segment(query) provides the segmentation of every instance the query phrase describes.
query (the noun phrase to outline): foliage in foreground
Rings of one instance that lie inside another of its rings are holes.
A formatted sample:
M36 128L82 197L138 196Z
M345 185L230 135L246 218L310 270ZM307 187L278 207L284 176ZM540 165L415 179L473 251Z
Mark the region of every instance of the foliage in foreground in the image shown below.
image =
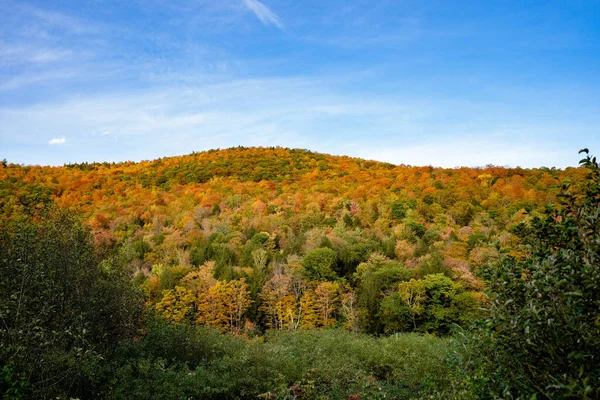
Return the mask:
M269 335L262 340L249 341L200 327L154 323L149 332L141 341L124 346L112 363L110 392L107 397L115 399L236 399L274 398L283 399L345 399L350 398L373 399L394 398L398 399L421 398L444 389L451 373L447 361L451 351L450 340L427 335L402 334L381 338L339 330L277 332Z
M565 183L559 208L548 208L543 218L534 218L529 226L521 226L520 235L530 248L531 256L522 260L509 257L499 264L487 270L492 302L479 339L488 358L488 375L485 381L486 395L508 398L582 398L595 399L600 398L600 259L600 168L596 159L588 155L581 162L589 171L586 181L579 185Z
M141 321L142 298L132 287L129 276L122 273L111 260L100 261L93 246L89 230L68 213L59 212L40 216L35 223L26 218L6 223L0 231L0 391L4 398L36 397L45 398L57 395L94 395L88 389L93 386L94 372L85 369L99 362L117 343L134 335Z

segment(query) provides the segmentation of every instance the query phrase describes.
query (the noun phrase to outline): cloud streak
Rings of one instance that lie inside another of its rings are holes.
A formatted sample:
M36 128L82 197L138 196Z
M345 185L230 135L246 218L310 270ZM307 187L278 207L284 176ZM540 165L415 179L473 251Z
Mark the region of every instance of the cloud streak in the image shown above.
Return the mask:
M263 24L268 25L273 25L277 27L282 30L284 29L284 26L277 15L273 13L270 9L258 0L243 0L243 4L255 14L260 20Z
M46 25L75 34L83 34L98 33L99 31L98 27L94 24L87 21L82 21L69 15L59 12L41 8L30 5L25 5L21 8L29 14L38 20L43 21Z
M65 143L66 142L66 138L64 136L59 138L54 138L49 141L48 144L51 145L60 145Z
M576 154L580 147L594 147L597 138L567 145L558 141L567 126L555 120L542 125L529 122L489 104L466 104L443 98L434 100L343 93L316 79L283 79L237 80L226 83L127 91L100 96L91 95L58 103L25 107L0 107L0 137L9 149L4 156L14 162L62 164L66 162L144 160L210 149L238 146L280 146L305 148L326 153L355 156L401 164L447 166L496 164L528 167L541 165L562 167L577 164ZM43 132L55 137L48 144L55 145L69 144L59 153L43 151L34 132ZM581 135L592 132L590 125L569 123L568 129ZM542 136L548 139L541 144L536 138ZM369 143L364 142L364 135L369 135ZM474 115L486 115L478 120Z

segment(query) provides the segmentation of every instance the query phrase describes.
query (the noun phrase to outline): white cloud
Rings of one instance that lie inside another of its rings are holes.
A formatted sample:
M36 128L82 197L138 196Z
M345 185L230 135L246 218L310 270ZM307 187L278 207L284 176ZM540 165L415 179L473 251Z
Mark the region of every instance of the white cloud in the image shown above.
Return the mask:
M102 136L106 136L111 134L111 132L109 131L104 131L99 134Z
M244 5L250 9L261 21L264 25L274 25L280 29L284 29L284 27L277 15L273 13L270 9L258 0L243 0Z
M59 138L54 138L49 141L48 144L51 145L60 145L65 143L66 142L66 138L64 136Z
M413 143L403 147L397 146L390 148L362 146L351 151L362 158L391 162L395 164L416 165L429 165L448 168L465 166L472 167L481 167L489 164L514 167L519 166L524 167L547 166L557 165L563 167L567 165L576 165L576 149L560 149L556 146L551 144L544 146L537 145L530 140L519 141L514 139L514 135L504 134L498 134L487 137L480 137L472 135L456 136L452 138L440 139L426 143L421 142Z

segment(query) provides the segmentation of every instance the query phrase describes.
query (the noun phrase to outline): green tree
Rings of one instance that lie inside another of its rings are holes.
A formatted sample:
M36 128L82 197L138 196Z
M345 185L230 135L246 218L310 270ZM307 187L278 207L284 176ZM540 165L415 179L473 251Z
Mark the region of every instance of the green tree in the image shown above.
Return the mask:
M460 314L455 301L457 294L463 292L464 288L458 283L454 282L449 278L442 274L432 274L426 276L423 280L427 301L423 314L423 323L421 330L428 332L434 332L443 334L449 333L454 323L458 322Z
M406 216L407 208L408 208L405 201L396 201L391 204L390 209L390 215L391 219L397 220L401 220L405 218Z
M317 248L307 253L303 260L303 264L306 276L312 280L334 280L337 276L334 271L333 268L337 261L336 252L329 248Z
M384 327L383 322L385 318L381 318L380 312L381 302L387 298L382 296L382 293L388 292L397 286L398 282L409 280L413 275L413 271L406 268L399 262L391 260L379 254L373 254L368 261L360 264L354 276L357 284L359 297L359 305L365 311L362 322L366 331L373 333L381 333ZM386 316L399 315L397 307L396 298L389 298L386 305L388 309ZM389 328L393 330L400 330L402 329Z
M131 285L129 277L111 260L100 261L93 248L90 234L75 217L65 212L55 212L33 218L21 218L6 222L0 233L0 351L0 389L18 396L14 389L18 388L28 398L91 396L90 389L96 377L94 366L119 342L134 335L139 325L143 303L141 298Z
M465 291L464 287L442 274L431 274L422 279L412 279L406 282L400 282L397 287L397 291L385 296L381 302L381 309L378 315L386 332L407 331L418 331L438 334L442 335L450 333L455 324L469 324L476 315L480 302L476 295Z

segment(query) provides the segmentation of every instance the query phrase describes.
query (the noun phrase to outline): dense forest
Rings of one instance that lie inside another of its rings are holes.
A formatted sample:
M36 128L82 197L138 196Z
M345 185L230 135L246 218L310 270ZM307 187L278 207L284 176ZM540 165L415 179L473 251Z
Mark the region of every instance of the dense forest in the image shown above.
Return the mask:
M279 148L234 148L141 162L68 164L62 167L23 166L4 162L0 165L0 365L0 389L6 398L223 399L235 398L334 399L431 398L600 398L600 170L595 159L586 152L579 168L507 168L498 166L443 168L407 166Z

